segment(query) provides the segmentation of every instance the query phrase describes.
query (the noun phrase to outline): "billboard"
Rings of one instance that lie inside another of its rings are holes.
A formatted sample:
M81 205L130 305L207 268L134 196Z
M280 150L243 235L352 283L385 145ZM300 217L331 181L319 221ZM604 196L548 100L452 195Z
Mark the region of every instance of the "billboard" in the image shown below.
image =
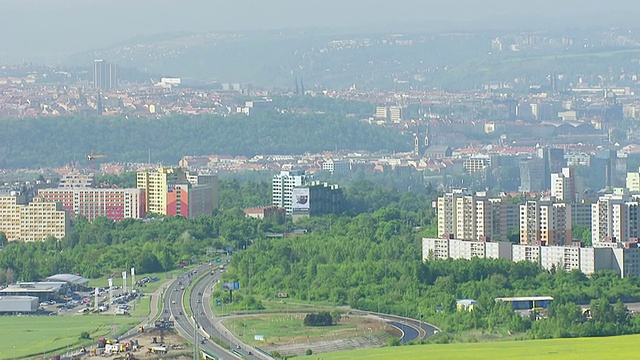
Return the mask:
M292 207L294 211L309 211L309 188L294 188L292 194Z

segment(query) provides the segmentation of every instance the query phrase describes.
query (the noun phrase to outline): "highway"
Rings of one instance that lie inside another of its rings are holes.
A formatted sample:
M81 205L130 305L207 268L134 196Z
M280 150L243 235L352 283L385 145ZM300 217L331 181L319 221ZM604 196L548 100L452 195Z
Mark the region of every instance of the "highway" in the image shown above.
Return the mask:
M164 307L162 316L174 319L176 331L189 340L197 343L199 348L221 359L243 359L268 360L273 359L269 355L256 351L219 325L219 321L214 324L215 317L210 306L210 300L213 287L219 280L222 271L217 267L211 267L211 265L202 265L180 276L169 285L164 295ZM351 309L352 313L363 316L377 316L402 332L401 342L406 343L413 340L427 338L440 330L434 326L422 321L393 315L355 310ZM192 311L193 316L188 316L183 306L183 298L186 294L186 290L193 280L204 273L206 273L194 283L188 303ZM222 347L218 343L229 344L231 351ZM194 332L194 327L197 323L198 332ZM218 342L211 341L215 338Z
M219 269L206 265L202 265L182 275L168 287L165 293L165 305L163 316L173 318L176 330L183 336L192 342L197 343L199 348L221 359L271 359L271 357L257 352L237 340L227 331L221 333L211 320L214 316L209 305L209 300L213 285L217 282L221 274ZM186 294L186 290L194 279L203 273L207 274L193 284L189 301L193 316L187 316L187 311L183 307L183 298ZM226 350L211 339L216 339L220 342L230 345L231 350ZM194 331L194 327L197 323L198 331Z

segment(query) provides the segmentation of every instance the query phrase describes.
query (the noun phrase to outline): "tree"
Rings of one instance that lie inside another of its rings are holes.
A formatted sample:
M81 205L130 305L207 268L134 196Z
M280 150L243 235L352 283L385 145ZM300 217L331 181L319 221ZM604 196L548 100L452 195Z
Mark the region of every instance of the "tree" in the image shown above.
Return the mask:
M337 308L333 308L330 313L332 320L333 324L338 324L341 318L342 312L338 309Z

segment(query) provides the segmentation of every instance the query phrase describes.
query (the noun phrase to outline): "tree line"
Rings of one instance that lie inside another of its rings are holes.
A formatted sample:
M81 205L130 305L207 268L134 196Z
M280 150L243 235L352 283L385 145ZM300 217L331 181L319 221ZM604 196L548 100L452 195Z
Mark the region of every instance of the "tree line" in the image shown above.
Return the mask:
M12 118L0 119L3 130L0 134L0 168L33 168L59 166L75 161L81 164L86 163L85 155L92 150L105 155L108 162L147 162L150 151L153 161L165 163L176 163L184 155L226 154L251 157L257 154L297 154L344 149L373 151L392 150L402 151L410 149L410 141L398 131L364 123L332 113L291 114L287 113L268 112L258 116L233 115L229 116L213 115L201 115L197 116L175 115L158 118L92 117L71 116L21 119ZM25 139L37 138L36 143Z

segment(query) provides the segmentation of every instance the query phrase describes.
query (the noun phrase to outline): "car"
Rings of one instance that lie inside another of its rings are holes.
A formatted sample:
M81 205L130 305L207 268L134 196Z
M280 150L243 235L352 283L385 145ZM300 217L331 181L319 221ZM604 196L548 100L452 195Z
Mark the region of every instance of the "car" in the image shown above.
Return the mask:
M176 304L175 300L172 300L171 304L172 302L172 304Z

